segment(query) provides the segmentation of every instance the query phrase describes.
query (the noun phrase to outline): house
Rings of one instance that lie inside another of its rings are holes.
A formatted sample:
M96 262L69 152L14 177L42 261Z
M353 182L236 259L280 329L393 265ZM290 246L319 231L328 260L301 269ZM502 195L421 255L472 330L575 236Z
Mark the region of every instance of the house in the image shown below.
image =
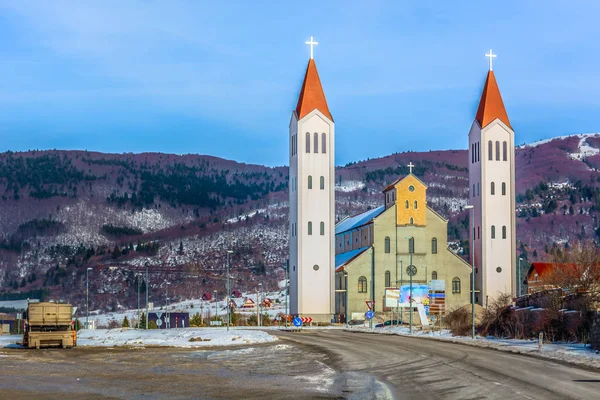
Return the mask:
M244 303L241 308L246 309L251 309L255 308L255 303L252 299L248 298Z
M242 293L238 290L233 290L231 294L231 297L234 298L240 298L242 297Z
M261 303L263 308L268 308L272 307L273 303L273 301L269 298L264 298Z
M211 293L207 292L202 295L202 300L205 301L210 301L212 300L212 296Z
M554 267L554 263L536 262L532 262L527 275L527 280L528 294L553 289L555 286L548 284L547 280L552 273Z

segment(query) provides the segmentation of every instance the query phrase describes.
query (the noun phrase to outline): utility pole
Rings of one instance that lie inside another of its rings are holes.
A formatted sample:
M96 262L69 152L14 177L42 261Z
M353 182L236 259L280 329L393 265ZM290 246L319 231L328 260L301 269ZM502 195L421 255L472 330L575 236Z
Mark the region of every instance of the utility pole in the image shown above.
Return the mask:
M473 237L471 243L472 241L472 247L471 251L472 255L472 263L471 284L471 292L472 314L472 339L476 338L475 337L475 242L474 244L475 238L474 231L475 230L471 229ZM465 209L471 209L471 216L472 226L475 227L474 212L474 205L467 205Z
M523 258L519 257L518 264L518 271L517 277L518 281L517 283L518 288L517 297L520 297L521 295L521 263L523 260Z
M226 275L227 273L226 282L226 286L227 294L226 298L227 306L227 331L229 331L230 323L230 298L231 294L230 281L230 272L229 255L233 253L233 251L231 250L227 250L227 256Z
M140 318L140 278L139 273L136 274L137 282L137 319L138 323L137 324L137 328L140 329L140 323L141 325Z
M409 295L410 318L409 333L412 334L413 330L413 267L413 263L414 241L414 237L409 236L405 238L409 240L409 255L410 257L408 271L410 280Z
M285 273L285 285L286 289L285 306L285 326L287 329L288 325L288 304L289 288L288 281L289 263L289 259L287 259L286 262L282 268L284 269Z
M348 272L344 270L343 272L344 274L345 282L344 286L345 292L345 320L346 328L349 328L348 319L348 314L349 316L348 310L349 306L348 301Z
M215 306L215 326L217 326L216 323L218 316L218 310L217 293L217 289L213 290L214 294Z
M262 283L261 281L258 285L257 299L257 303L258 323L257 321L258 326L262 326L262 304L260 300L262 296Z
M89 272L93 269L89 267L86 270L86 325L85 329L89 329Z
M147 330L148 329L149 313L148 315L149 307L149 294L148 296L149 288L149 284L148 269L149 263L147 262L145 263L146 275L146 288L145 286L146 292L146 305L145 324L145 329Z
M165 288L166 290L165 297L166 301L165 314L165 329L169 329L170 327L170 321L168 309L168 299L169 301L168 294L168 287L170 284L170 282L166 282Z

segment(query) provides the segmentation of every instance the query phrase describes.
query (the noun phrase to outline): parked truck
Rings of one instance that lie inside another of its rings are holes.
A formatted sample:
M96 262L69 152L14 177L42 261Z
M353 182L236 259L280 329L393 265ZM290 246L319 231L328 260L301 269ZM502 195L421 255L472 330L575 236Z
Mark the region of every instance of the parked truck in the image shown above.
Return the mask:
M76 346L76 332L73 328L72 321L72 306L69 304L63 304L47 302L41 302L37 303L29 303L28 308L24 316L25 324L24 331L23 344L26 348L57 347L68 348Z

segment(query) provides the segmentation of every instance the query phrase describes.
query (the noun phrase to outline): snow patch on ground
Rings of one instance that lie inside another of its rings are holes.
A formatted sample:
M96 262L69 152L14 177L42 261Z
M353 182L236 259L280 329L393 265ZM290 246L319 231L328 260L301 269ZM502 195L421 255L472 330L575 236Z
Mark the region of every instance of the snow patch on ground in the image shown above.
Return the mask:
M592 147L587 143L587 137L589 136L581 137L578 147L580 152L576 153L570 153L568 158L575 160L580 160L580 161L584 160L588 157L600 153L600 150Z
M361 181L347 181L335 186L335 190L337 191L346 192L351 192L359 190L361 190L365 187L365 183Z
M224 328L187 328L163 330L139 330L131 328L82 330L78 334L78 346L106 347L125 346L137 346L198 347L228 346L274 342L277 338L263 331L255 330L242 330L232 329L228 331Z
M589 137L599 137L600 133L584 133L582 134L576 134L568 135L553 137L530 143L517 146L518 149L521 149L531 147L536 147L544 144L549 143L554 140L563 140L572 137L578 137L581 139L585 139ZM580 144L581 146L581 141Z

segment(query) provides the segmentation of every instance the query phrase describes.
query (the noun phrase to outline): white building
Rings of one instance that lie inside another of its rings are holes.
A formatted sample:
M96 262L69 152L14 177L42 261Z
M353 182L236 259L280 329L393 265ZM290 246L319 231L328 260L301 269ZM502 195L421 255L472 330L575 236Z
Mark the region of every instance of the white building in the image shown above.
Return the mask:
M474 221L471 219L471 248L474 252L475 280L475 302L485 306L494 298L503 293L515 295L516 279L516 235L515 212L515 175L514 132L509 121L492 68L490 50L490 67L484 87L476 116L469 133L469 178L470 202L474 207Z
M311 50L311 54L296 108L292 113L289 129L290 140L289 155L290 159L289 178L289 266L290 288L290 313L313 318L315 322L330 322L334 311L334 215L334 123L325 98Z

